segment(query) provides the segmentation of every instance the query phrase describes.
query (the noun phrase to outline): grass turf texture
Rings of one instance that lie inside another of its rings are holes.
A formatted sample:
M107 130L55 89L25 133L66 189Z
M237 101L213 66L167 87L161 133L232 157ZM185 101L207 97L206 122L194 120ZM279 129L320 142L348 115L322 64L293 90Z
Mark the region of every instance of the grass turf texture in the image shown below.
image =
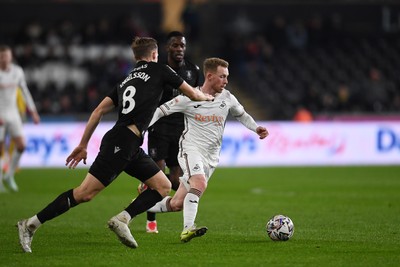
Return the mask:
M146 215L142 214L134 220L130 227L140 247L134 250L124 247L106 227L108 219L122 210L136 195L138 181L123 174L92 201L72 209L67 213L46 223L35 234L32 245L33 254L23 254L19 246L16 225L17 220L31 216L40 210L62 192L77 185L85 174L87 170L50 169L32 170L23 168L17 176L20 192L0 194L0 266L400 266L400 166L387 167L355 167L259 168L217 169L210 182L209 187L200 202L197 224L210 228L206 235L185 244L180 243L179 236L182 229L182 213L157 214L160 234L145 234ZM293 238L286 242L274 242L268 238L265 229L266 221L275 214L287 214L295 223L295 232Z

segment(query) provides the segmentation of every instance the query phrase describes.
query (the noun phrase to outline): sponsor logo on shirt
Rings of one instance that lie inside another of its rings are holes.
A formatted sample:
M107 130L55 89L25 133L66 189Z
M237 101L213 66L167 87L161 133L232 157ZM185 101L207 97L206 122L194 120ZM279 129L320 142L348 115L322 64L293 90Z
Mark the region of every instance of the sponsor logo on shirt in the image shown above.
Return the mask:
M206 115L196 114L195 113L194 118L196 121L205 122L214 122L218 124L220 126L222 126L224 122L224 117L222 116L214 115L216 114L210 115Z

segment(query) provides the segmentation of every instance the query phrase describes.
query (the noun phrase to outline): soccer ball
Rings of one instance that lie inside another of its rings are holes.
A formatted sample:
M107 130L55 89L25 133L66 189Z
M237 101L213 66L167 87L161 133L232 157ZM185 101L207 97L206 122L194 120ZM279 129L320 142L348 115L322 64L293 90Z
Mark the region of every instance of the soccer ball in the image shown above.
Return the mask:
M286 241L290 239L293 235L294 231L294 225L291 219L288 217L284 215L274 215L268 222L266 226L266 228L268 235L272 240L277 241Z

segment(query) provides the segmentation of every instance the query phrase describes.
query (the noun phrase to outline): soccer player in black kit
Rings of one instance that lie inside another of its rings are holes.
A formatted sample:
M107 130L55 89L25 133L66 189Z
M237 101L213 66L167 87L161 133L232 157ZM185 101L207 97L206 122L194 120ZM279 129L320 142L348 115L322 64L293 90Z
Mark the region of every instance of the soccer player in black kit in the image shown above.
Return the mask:
M177 159L179 148L179 139L184 129L183 113L175 113L161 119L148 130L148 153L164 173L167 165L169 171L168 178L172 184L172 189L175 191L179 188L179 177L183 174ZM186 59L185 60L186 42L185 36L180 31L172 31L167 36L167 64L192 87L198 87L200 78L200 68ZM182 93L177 89L168 84L165 88L159 105L163 104ZM146 232L150 233L158 233L156 218L155 213L147 212ZM148 188L142 182L138 188L139 194Z
M169 194L171 187L171 183L157 165L141 148L143 141L143 136L156 109L166 84L179 89L186 95L194 100L213 100L212 96L206 95L190 86L169 67L164 64L158 63L158 47L155 39L147 37L136 37L132 43L132 49L137 63L132 72L105 97L92 113L88 121L81 139L80 143L66 159L66 166L74 169L81 160L86 164L88 142L104 114L111 112L116 108L118 109L118 119L114 127L105 134L102 140L99 153L90 168L85 178L78 187L68 190L61 194L52 202L35 215L27 219L17 222L20 244L24 252L32 252L31 245L33 235L40 225L64 213L78 204L89 201L117 178L119 174L123 171L145 183L150 189L141 194L124 210L108 221L108 226L117 236L124 245L133 248L138 246L130 231L128 226L132 218L148 209Z

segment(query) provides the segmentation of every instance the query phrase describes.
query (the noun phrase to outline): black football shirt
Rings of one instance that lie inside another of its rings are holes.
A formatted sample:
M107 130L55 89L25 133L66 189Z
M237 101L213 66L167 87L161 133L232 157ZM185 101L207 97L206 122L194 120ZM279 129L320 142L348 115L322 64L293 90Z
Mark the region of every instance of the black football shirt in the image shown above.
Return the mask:
M175 113L168 116L162 118L155 123L152 130L154 133L173 134L175 133L179 135L181 134L184 128L184 122L182 113ZM200 75L200 70L198 66L194 64L189 61L185 60L183 65L178 68L173 68L173 70L189 84L193 87L197 87L199 85ZM181 94L180 90L174 87L169 84L167 84L165 88L161 99L159 105L163 104L167 102L177 96Z
M183 81L181 77L167 65L160 63L153 62L139 61L136 66L125 79L111 91L108 95L113 101L115 106L118 106L118 119L115 125L118 126L127 126L133 124L143 133L147 128L154 113L159 104L163 91L170 86L174 88L179 88Z

